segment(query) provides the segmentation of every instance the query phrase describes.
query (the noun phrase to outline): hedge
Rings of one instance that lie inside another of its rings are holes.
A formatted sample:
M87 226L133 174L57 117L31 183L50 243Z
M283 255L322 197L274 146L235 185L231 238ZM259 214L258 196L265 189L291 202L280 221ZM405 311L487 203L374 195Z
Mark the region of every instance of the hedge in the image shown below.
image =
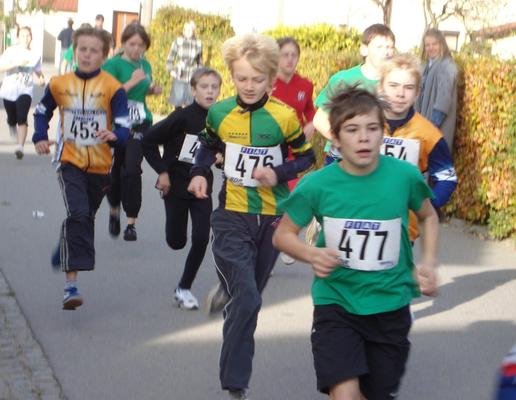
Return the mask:
M166 69L166 60L172 44L175 39L182 34L183 27L186 22L193 20L197 26L196 35L203 43L203 64L214 68L222 74L224 84L230 81L229 71L225 68L219 49L224 41L235 34L228 19L219 16L203 14L195 11L174 6L160 8L152 21L149 29L152 42L151 46L146 56L152 65L154 81L162 85L164 95L148 97L148 104L153 113L162 114L169 114L174 108L167 103L171 86L171 79ZM228 96L230 91L227 85L223 85L221 98Z
M448 213L470 222L486 224L490 235L495 238L504 238L515 235L516 231L516 61L499 60L493 57L474 57L458 56L456 60L461 71L459 82L458 124L455 137L454 152L454 162L459 181L451 201L444 210Z
M516 61L502 61L492 57L474 58L468 55L458 55L456 60L460 68L459 87L458 123L454 148L454 161L459 180L458 187L444 211L448 214L473 223L487 224L490 235L495 238L516 237ZM218 70L222 75L224 84L221 91L221 98L232 95L234 90L229 73L223 62L220 51L223 41L234 34L228 20L218 16L204 14L171 6L159 10L150 27L153 44L147 55L153 67L155 80L164 85L164 94L148 102L153 113L168 114L172 109L167 102L171 82L165 68L166 57L173 41L181 32L185 21L194 20L197 25L197 36L204 42L204 63ZM360 36L355 30L321 24L308 27L279 27L264 33L276 38L287 35L298 39L302 49L298 72L313 81L315 95L319 92L333 73L357 64L361 61L358 51ZM313 142L319 156L322 143L320 135L315 135Z

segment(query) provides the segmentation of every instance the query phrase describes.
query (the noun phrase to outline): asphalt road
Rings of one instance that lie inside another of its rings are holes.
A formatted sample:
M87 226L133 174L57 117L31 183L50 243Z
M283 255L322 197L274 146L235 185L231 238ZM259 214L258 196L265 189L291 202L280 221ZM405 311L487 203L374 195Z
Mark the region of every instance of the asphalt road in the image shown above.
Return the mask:
M97 266L94 272L79 274L79 286L86 303L75 312L61 310L64 275L51 272L49 261L65 211L55 172L48 158L34 155L30 142L23 161L15 160L5 124L5 117L0 116L0 266L10 285L68 400L150 399L197 400L225 398L218 381L218 359L221 337L222 318L208 319L200 311L186 312L173 307L173 291L181 273L187 250L173 251L166 246L164 235L164 207L154 187L156 175L144 162L143 207L137 224L138 241L133 243L110 239L107 231L108 209L106 200L101 206L96 219ZM441 231L440 252L441 292L437 299L420 298L413 306L416 318L411 335L413 347L400 395L400 400L485 400L491 398L496 370L503 356L516 340L516 252L513 244L484 241L465 234L457 228L443 227ZM297 263L288 268L278 261L276 271L264 293L264 301L258 324L251 392L253 400L286 399L324 399L316 391L309 337L312 310L309 292L311 273L308 266ZM208 253L193 287L193 292L202 300L216 280L213 264ZM32 218L32 210L44 211L44 218Z

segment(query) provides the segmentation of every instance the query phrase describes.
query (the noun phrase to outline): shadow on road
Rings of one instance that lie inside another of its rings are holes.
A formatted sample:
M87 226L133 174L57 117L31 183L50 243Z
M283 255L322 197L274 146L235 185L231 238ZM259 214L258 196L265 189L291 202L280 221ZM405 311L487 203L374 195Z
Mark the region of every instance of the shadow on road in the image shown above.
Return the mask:
M439 290L439 295L433 300L433 305L424 309L414 312L416 320L437 314L445 311L449 311L460 305L477 298L515 279L516 279L516 269L505 269L503 270L493 270L469 274L456 277L453 281L442 286ZM418 304L428 300L422 297L413 301L413 304Z

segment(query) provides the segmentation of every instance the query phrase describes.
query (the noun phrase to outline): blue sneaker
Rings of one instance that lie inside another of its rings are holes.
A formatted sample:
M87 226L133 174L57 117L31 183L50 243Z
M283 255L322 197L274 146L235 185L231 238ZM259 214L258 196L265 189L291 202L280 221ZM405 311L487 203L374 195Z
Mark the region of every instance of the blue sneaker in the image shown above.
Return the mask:
M59 243L52 253L51 260L52 270L53 268L54 272L60 272L61 270L61 263L60 250L60 246Z
M75 309L83 304L83 300L82 297L78 291L77 287L71 286L66 288L65 288L64 292L63 307L64 310L75 310Z

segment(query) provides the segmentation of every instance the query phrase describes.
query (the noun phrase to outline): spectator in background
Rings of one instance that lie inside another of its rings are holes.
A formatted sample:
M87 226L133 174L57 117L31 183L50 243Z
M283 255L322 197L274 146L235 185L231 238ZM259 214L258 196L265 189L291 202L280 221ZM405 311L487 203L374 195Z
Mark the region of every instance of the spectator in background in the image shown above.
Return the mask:
M453 143L456 126L457 98L457 81L458 69L452 57L444 36L441 31L434 29L429 29L423 36L424 49L423 60L425 61L421 85L420 94L415 106L416 110L433 123L436 127L440 129L452 153Z
M74 31L73 26L74 22L73 19L69 18L67 24L67 28L62 29L57 38L61 43L60 62L60 66L61 66L65 52L71 47L72 43L72 36Z
M95 18L95 28L103 31L109 34L111 39L110 40L110 47L108 55L108 58L111 58L114 54L114 50L115 46L114 39L111 33L103 28L104 20L104 16L101 14L97 14Z
M166 64L167 70L173 79L169 101L174 107L185 107L193 102L193 98L190 86L190 81L194 71L202 65L202 42L196 38L195 32L196 28L194 21L188 21L184 26L182 35L175 40L171 47Z
M297 74L296 69L300 56L300 46L294 38L290 37L284 37L277 39L280 50L280 54L278 76L273 86L272 95L294 108L303 129L305 136L308 140L313 136L314 128L312 121L316 111L313 102L313 83L309 80ZM280 253L280 259L287 265L293 264L296 260L284 253ZM288 182L289 190L293 190L299 178L297 178ZM288 159L293 160L292 151L289 147L289 152Z
M0 88L0 98L3 98L4 105L7 115L7 121L11 137L17 144L15 154L17 159L22 159L24 155L23 150L28 128L27 119L32 100L34 84L33 76L36 75L38 79L37 82L40 86L44 84L44 77L41 68L41 54L31 49L32 34L30 27L21 27L18 33L18 40L17 44L7 48L0 58L0 72L6 73Z

